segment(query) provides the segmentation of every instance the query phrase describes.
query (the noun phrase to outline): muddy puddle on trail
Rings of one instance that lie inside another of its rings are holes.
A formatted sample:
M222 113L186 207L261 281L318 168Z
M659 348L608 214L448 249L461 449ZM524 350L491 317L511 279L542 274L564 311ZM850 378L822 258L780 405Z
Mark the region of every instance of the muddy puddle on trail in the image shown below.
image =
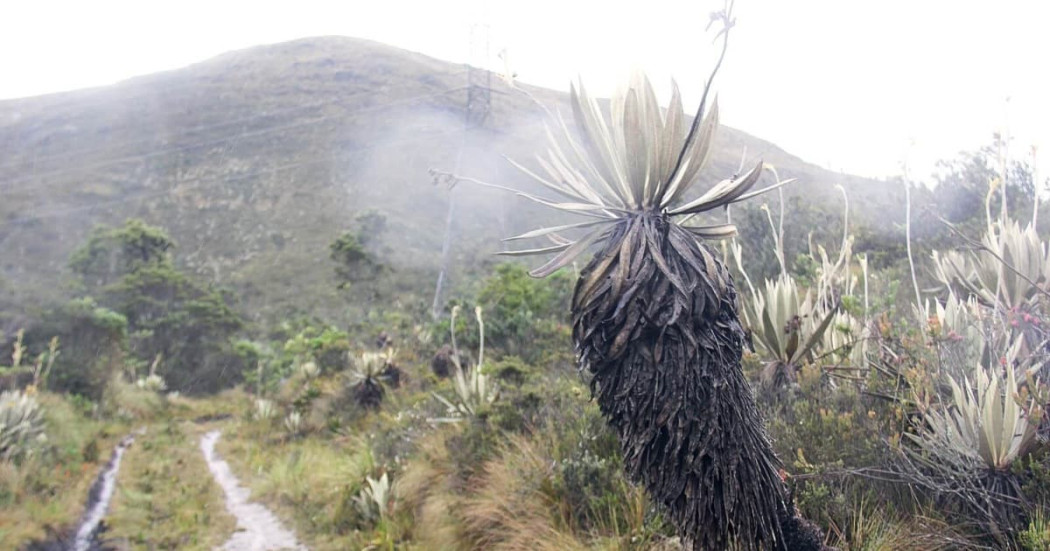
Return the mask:
M226 461L218 457L215 451L215 446L221 434L218 430L205 434L201 439L201 448L211 473L224 492L227 510L236 518L238 531L219 549L226 551L255 551L288 550L305 551L305 547L301 546L293 533L285 528L273 513L261 505L249 501L250 491L240 485Z
M76 532L72 548L73 551L87 551L91 549L98 533L99 527L106 513L113 495L122 457L126 450L134 442L134 434L124 437L115 449L109 461L98 477L90 490L85 514Z
M122 439L114 449L108 461L99 474L89 490L84 513L75 529L65 534L52 533L47 540L32 543L24 548L28 551L95 551L105 549L101 542L101 535L104 530L103 522L115 489L117 476L124 453L134 440L136 433L132 433ZM143 434L141 428L136 434Z

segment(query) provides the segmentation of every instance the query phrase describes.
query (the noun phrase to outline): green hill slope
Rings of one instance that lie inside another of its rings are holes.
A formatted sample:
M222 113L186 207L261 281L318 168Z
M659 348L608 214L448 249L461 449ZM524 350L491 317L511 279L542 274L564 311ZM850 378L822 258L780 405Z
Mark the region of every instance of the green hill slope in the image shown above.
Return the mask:
M436 276L449 192L430 184L427 168L452 169L464 144L463 111L467 93L465 67L364 40L326 36L237 51L183 69L133 79L113 86L0 103L0 291L12 300L36 302L57 296L66 285L66 259L93 225L138 217L167 229L178 244L179 261L203 277L234 289L254 316L299 310L332 315L346 306L337 294L327 246L364 209L379 209L389 220L380 246L406 292L427 293L424 283ZM473 131L462 152L460 173L491 180L522 181L501 155L527 160L542 149L542 110L524 95L493 78L492 111L483 128ZM801 179L789 192L822 205L839 201L832 186L842 183L863 203L894 204L882 183L829 172L804 162L769 143L733 129L723 127L709 177L731 175L744 152L777 165L782 176ZM453 282L482 267L500 247L499 238L535 224L537 213L513 198L458 188ZM566 94L528 88L539 100L567 111ZM875 209L861 209L859 219L873 218Z

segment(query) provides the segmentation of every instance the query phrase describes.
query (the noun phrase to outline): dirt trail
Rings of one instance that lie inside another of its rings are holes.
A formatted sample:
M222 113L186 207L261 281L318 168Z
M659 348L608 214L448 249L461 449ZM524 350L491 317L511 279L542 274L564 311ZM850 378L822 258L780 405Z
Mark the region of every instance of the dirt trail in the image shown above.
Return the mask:
M201 437L201 448L212 475L225 493L227 510L237 518L238 531L220 549L231 551L306 550L298 542L294 534L282 526L279 520L268 510L260 504L249 502L250 491L240 485L227 463L216 455L215 446L220 436L220 431L214 430Z

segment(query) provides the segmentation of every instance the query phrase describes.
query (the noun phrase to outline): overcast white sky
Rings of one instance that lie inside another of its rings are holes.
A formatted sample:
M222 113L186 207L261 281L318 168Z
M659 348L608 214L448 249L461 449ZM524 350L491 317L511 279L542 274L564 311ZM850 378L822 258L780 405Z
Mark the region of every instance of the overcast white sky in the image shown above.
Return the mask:
M1011 157L1028 156L1032 145L1041 144L1040 173L1050 174L1050 83L1044 61L1050 50L1050 3L1042 1L944 0L736 0L737 25L718 85L723 122L774 142L798 156L831 169L878 177L897 175L906 159L912 176L921 179L932 171L933 161L989 143L993 132L1005 130L1012 136ZM469 61L471 28L478 29L479 51L487 31L492 67L497 52L507 49L511 66L521 81L562 89L579 73L594 92L607 94L635 68L645 69L666 97L670 76L675 76L691 104L696 103L715 51L704 29L710 12L721 7L721 0L623 2L554 0L346 1L181 0L176 2L100 0L37 0L7 3L0 11L0 98L13 98L112 83L132 76L184 66L233 49L315 35L344 35L368 38L454 61Z

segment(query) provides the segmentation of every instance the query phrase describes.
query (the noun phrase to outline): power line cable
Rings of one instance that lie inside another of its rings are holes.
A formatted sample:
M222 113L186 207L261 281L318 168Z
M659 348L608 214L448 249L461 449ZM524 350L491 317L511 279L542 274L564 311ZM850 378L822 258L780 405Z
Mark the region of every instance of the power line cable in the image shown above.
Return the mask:
M317 124L334 119L345 120L355 118L367 113L397 106L466 89L466 86L459 86L438 92L416 96L367 108L359 109L342 115L330 115L284 125L224 137L138 155L134 155L103 160L69 169L61 169L9 180L3 184L15 184L31 180L87 171L92 169L168 155L217 144L239 140L248 137L255 137L281 131ZM0 184L0 191L7 193L39 188L39 183L34 185L7 187Z
M174 141L184 138L191 134L223 127L249 123L261 119L340 104L344 102L345 98L340 97L322 101L279 109L256 114L236 119L228 120L212 124L204 124L182 129L181 135L169 139ZM139 139L133 138L114 143L109 143L105 146L87 150L79 150L49 155L26 158L0 165L0 171L23 165L31 165L42 162L51 162L93 154L134 144L140 141ZM466 70L448 74L449 77L455 77L465 73ZM455 91L456 87L442 92Z
M198 178L176 183L169 189L141 193L112 200L44 212L28 217L17 218L0 223L0 228L16 225L22 226L45 219L122 204L134 201L156 198L197 188L205 184L212 184L243 180L263 175L284 172L295 168L332 162L333 157L297 162L259 170L247 174L218 178ZM343 157L363 151L388 149L428 138L433 138L463 131L454 127L434 134L419 135L394 142L348 149L339 155Z

